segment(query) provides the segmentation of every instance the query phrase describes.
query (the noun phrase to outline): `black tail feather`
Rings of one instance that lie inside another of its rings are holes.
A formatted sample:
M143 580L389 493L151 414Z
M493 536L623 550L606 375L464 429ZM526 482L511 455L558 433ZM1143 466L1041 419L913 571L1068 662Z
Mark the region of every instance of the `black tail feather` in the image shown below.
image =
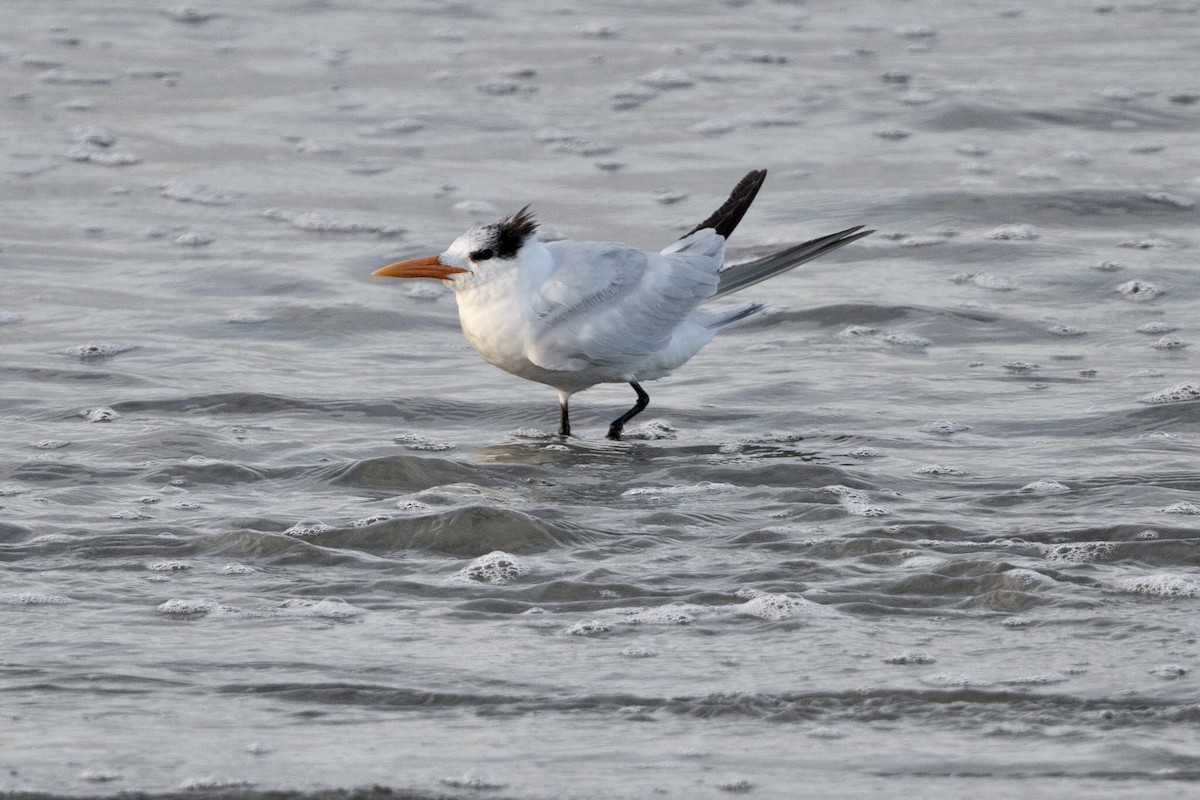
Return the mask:
M767 170L755 170L750 172L737 184L724 204L705 220L680 238L684 238L704 228L712 228L723 237L728 238L744 216L765 180Z

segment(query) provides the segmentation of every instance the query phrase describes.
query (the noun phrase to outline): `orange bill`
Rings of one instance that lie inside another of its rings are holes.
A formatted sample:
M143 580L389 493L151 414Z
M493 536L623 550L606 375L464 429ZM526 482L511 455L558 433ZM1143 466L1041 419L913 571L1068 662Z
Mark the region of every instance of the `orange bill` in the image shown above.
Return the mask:
M405 278L432 278L444 280L454 274L470 271L462 268L441 264L438 256L428 256L394 263L383 267L373 272L373 276Z

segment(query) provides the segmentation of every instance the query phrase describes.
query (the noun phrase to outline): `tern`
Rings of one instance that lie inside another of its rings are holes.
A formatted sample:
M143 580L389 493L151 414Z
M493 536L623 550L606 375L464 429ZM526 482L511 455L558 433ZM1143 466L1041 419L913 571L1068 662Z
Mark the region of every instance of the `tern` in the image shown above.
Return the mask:
M794 268L874 232L857 225L744 263L725 264L725 242L744 216L766 178L765 169L748 172L721 207L677 241L657 253L620 243L564 240L543 243L535 236L538 226L528 206L494 224L475 227L458 237L443 254L393 263L374 271L373 276L438 279L454 290L463 335L485 361L519 377L553 387L559 395L561 437L571 435L568 405L571 395L601 383L628 383L636 393L636 404L609 425L608 439L619 440L625 424L647 407L650 398L640 383L662 378L687 362L723 328L764 308L755 302L724 309L708 309L704 304Z

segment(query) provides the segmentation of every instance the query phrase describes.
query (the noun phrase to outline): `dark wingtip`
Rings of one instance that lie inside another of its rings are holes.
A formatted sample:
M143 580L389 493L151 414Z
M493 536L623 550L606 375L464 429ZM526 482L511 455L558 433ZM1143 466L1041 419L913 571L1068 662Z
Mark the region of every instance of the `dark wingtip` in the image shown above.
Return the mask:
M765 169L750 171L739 181L724 204L705 220L687 233L683 238L705 228L712 228L723 237L728 238L744 216L764 182L767 174Z

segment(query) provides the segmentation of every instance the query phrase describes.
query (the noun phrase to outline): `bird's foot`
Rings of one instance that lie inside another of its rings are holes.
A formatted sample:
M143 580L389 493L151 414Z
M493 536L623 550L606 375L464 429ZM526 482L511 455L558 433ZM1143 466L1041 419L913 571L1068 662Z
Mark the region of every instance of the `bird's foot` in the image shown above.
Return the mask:
M623 428L622 426L618 426L614 424L610 428L607 434L607 438L614 441L620 441Z

